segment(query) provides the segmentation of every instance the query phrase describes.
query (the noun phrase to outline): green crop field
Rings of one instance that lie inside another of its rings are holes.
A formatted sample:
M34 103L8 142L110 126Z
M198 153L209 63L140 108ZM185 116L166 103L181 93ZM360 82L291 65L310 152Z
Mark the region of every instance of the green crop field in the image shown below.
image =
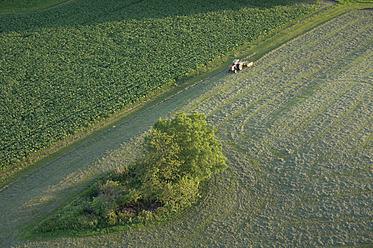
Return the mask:
M4 0L0 1L0 15L3 14L15 14L27 12L36 11L43 9L46 9L55 6L59 5L72 0Z
M373 74L373 9L365 9L348 12L292 40L260 58L253 66L237 74L217 73L154 105L148 106L119 120L89 139L83 140L39 162L39 165L25 175L14 179L10 185L0 191L2 201L0 205L0 240L6 246L33 247L185 247L312 247L370 247L373 243ZM189 112L194 111L205 113L209 122L218 128L217 136L223 143L223 151L229 167L224 173L214 176L204 191L202 199L187 212L170 222L153 227L107 233L103 230L101 235L86 237L49 237L45 239L21 240L22 234L77 193L101 173L127 164L136 157L138 144L148 129L159 117L168 118L181 111Z
M278 0L267 1L249 0L234 4L227 0L211 1L179 1L173 4L163 0L152 1L116 0L96 1L81 0L41 11L14 15L0 15L0 122L0 171L3 178L13 168L45 151L52 146L124 110L136 102L150 96L155 92L171 85L180 79L204 69L209 63L225 58L227 54L280 29L294 21L323 7L323 4L296 3L292 1ZM2 2L3 6L10 1Z

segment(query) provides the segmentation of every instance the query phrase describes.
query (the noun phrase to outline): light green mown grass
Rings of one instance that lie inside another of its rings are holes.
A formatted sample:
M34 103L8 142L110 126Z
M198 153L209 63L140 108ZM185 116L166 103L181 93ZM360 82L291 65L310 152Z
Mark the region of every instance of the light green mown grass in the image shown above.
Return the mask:
M116 247L120 246L161 247L185 246L230 247L270 246L285 247L371 246L373 242L372 182L373 148L373 87L371 83L372 75L367 68L370 60L361 60L360 56L369 58L372 53L373 10L358 10L342 15L283 45L257 61L254 66L236 74L217 74L208 78L148 110L144 110L120 122L98 140L112 151L100 160L89 161L90 152L103 152L103 148L92 141L87 147L79 147L42 168L48 174L47 168L65 167L59 171L61 178L50 179L58 186L44 185L46 194L42 194L43 185L36 186L21 197L9 202L7 208L0 208L10 233L0 230L3 238L19 240L19 236L13 233L23 220L30 224L30 219L26 214L33 210L37 215L33 220L43 219L42 209L54 209L82 187L79 183L94 177L105 171L128 163L136 154L136 143L158 117L166 118L182 111L199 111L208 115L208 122L218 127L217 137L222 141L229 168L222 174L213 177L206 187L201 200L189 211L173 220L154 227L129 230L117 230L108 235L98 232L97 236L79 237L49 237L45 240L20 241L19 246L24 247L76 246L81 247ZM20 180L2 193L5 200L17 193L16 186ZM79 172L72 167L68 172L68 162L71 158L82 165ZM32 177L26 177L24 184L34 185ZM13 211L9 209L17 203L21 206ZM15 240L5 244L17 244ZM118 145L126 140L121 149ZM47 177L46 173L38 179Z

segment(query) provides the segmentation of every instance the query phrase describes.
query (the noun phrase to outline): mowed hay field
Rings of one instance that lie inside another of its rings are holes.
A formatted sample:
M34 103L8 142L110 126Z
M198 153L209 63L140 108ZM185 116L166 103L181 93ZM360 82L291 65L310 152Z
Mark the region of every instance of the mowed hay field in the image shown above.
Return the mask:
M23 247L131 247L187 247L296 247L369 246L373 245L373 122L373 55L373 9L349 12L291 41L261 58L253 67L236 74L219 73L149 109L120 123L105 135L114 141L120 135L128 142L121 145L112 145L113 149L100 160L83 163L80 170L61 170L60 178L55 177L54 186L41 184L24 195L24 200L17 198L18 207L10 211L11 201L7 206L10 213L5 214L6 207L0 208L2 218L15 228L19 228L27 211L33 211L38 216L45 206L58 205L60 191L68 192L78 188L94 170L108 170L127 163L136 155L136 146L144 133L158 117L167 118L181 111L198 111L206 114L210 123L217 127L217 135L224 145L223 152L227 156L229 168L223 173L214 177L208 184L200 201L182 217L156 227L117 232L110 235L76 238L56 237L45 240L21 241L8 230L8 237L16 237L13 243ZM83 158L95 149L100 155L100 149L98 145L88 150L84 147L78 147L65 157L46 165L52 168L59 163L68 169L69 157ZM11 196L16 190L11 188L4 192L4 197Z

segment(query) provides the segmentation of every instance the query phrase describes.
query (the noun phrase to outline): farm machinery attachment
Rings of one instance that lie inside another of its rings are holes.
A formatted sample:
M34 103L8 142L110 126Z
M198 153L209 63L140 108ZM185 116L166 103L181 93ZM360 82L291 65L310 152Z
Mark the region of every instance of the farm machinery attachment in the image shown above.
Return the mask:
M240 61L239 59L235 59L232 64L229 68L229 72L236 73L236 72L241 70L245 67L251 67L253 64L253 62L245 61Z

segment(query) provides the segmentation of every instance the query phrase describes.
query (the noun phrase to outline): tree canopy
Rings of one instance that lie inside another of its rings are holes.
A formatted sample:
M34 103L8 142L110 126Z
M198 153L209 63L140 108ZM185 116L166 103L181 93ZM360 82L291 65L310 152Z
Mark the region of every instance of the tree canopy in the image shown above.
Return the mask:
M142 156L135 160L133 164L124 167L120 170L111 173L95 183L80 196L39 226L35 232L49 232L57 230L74 229L78 230L117 225L129 225L159 218L166 219L169 214L191 206L199 196L201 182L209 179L213 173L220 172L227 168L226 159L221 152L223 144L214 137L214 129L212 125L207 124L205 115L195 112L189 115L182 113L177 114L174 119L170 120L159 119L145 138L142 147Z
M144 159L138 162L143 184L144 198L148 201L158 201L164 204L173 204L176 206L187 204L198 195L198 189L200 182L210 178L212 174L222 171L227 167L225 158L221 151L222 145L220 141L215 139L213 126L206 123L206 115L195 112L189 115L182 113L177 114L173 120L164 120L160 118L154 125L150 133L145 139L144 146L145 154Z

